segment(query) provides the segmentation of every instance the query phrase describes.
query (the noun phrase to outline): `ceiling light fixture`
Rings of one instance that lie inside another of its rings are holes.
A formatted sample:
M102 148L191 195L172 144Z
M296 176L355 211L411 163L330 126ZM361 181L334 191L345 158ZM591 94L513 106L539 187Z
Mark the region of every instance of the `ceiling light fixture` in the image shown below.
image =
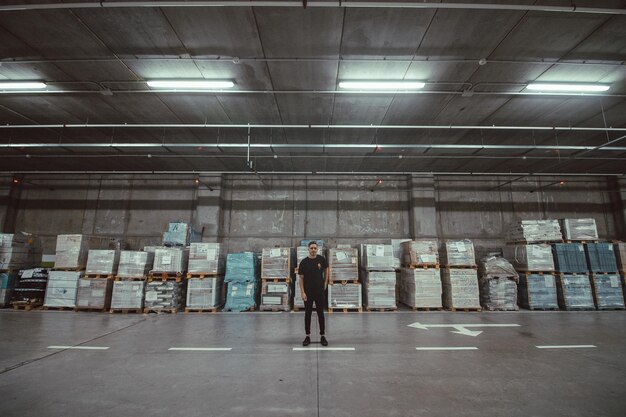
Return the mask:
M425 86L425 82L415 81L341 81L339 84L339 88L346 89L371 90L407 90L420 89Z
M230 88L234 87L234 82L227 80L152 80L147 82L147 86L155 88L163 88L186 89L196 89L200 90L205 89L217 89Z
M571 83L567 84L563 83L532 83L527 85L526 89L531 91L550 92L603 92L608 90L611 86L604 84L575 84Z
M0 90L13 89L42 89L47 87L46 83L41 82L25 81L0 81Z

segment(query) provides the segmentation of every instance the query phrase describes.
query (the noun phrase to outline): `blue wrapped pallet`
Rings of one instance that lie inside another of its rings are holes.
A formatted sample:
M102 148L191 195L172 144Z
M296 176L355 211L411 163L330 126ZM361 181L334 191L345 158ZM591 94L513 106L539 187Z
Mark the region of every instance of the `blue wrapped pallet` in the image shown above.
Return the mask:
M583 244L579 243L558 243L556 244L552 244L552 249L556 271L562 273L583 273L588 272L588 267L585 255Z
M8 306L17 277L17 272L0 272L0 307Z
M557 274L557 292L559 305L562 310L595 310L595 305L593 300L592 291L589 275L585 274Z
M592 274L591 278L594 300L598 310L613 309L625 309L625 303L621 278L619 274Z
M523 307L532 310L550 310L559 309L557 297L556 280L554 274L524 273L520 274L519 289L518 293L519 297L519 304Z
M259 254L251 252L242 252L240 253L232 253L227 255L225 280L227 287L226 303L224 309L226 311L242 311L255 310L257 307L258 293L259 287L258 283L259 279Z
M590 243L584 245L586 258L589 266L589 271L594 272L601 272L616 273L618 270L614 248L612 243Z

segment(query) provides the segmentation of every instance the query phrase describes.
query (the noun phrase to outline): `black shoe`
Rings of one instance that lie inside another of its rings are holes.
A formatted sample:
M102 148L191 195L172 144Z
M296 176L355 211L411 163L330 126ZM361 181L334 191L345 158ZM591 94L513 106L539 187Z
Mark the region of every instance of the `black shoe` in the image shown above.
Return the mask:
M309 336L306 336L303 342L302 343L303 346L307 346L310 345L311 341Z
M328 342L325 337L326 336L322 335L320 341L320 342L322 345L323 346L328 346Z

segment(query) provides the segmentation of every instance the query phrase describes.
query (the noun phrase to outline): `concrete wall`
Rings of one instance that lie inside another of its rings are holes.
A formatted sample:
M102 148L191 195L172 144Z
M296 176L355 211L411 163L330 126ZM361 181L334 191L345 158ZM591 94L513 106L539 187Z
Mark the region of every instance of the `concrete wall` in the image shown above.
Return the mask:
M470 238L475 241L479 254L502 247L507 227L516 220L573 217L594 217L602 239L624 239L626 183L621 180L592 177L565 178L565 185L558 184L563 178L526 178L511 182L511 177L391 176L378 177L342 176L257 176L251 175L147 175L123 176L101 175L53 176L29 175L20 185L19 202L12 230L24 230L44 237L44 253L54 253L55 235L63 233L81 233L123 238L128 249L137 249L149 244L158 244L168 221L180 220L192 223L196 229L203 229L203 241L226 242L228 251L254 250L277 245L295 246L305 237L326 239L329 245L387 242L391 239L425 237L444 239ZM10 186L0 187L0 220L7 217ZM3 185L12 179L5 176Z

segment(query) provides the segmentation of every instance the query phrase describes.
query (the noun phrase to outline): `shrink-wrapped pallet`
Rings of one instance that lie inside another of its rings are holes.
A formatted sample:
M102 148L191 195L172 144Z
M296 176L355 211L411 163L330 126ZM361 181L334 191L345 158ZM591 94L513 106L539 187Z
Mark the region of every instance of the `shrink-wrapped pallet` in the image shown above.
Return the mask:
M74 308L76 305L77 281L82 277L83 273L79 271L50 271L46 291L44 303L44 307L63 307Z
M449 240L445 242L443 253L443 263L447 266L451 267L462 266L475 266L476 264L474 246L471 240L466 239L464 240Z
M561 219L560 222L564 239L569 240L581 240L586 241L598 239L598 234L595 219L591 218L584 218L582 219Z
M189 256L188 273L196 274L203 273L207 274L220 275L224 274L225 262L225 255L223 252L221 243L191 243L189 249Z
M17 270L35 267L40 265L42 257L42 250L39 238L31 234L21 233L10 234L0 233L0 270Z
M619 271L623 273L626 272L626 243L624 242L614 243L614 251L618 268Z
M527 273L525 274L520 274L519 293L519 303L522 307L533 310L547 310L558 309L557 291L556 284L556 279L554 274L537 274Z
M270 278L289 279L291 276L291 248L265 248L262 250L261 273L261 278Z
M12 294L14 288L17 280L18 272L6 271L4 272L0 272L0 307L5 307L9 304Z
M210 277L208 278L192 278L188 279L186 306L189 309L206 309L219 308L224 304L223 283L223 278L219 277Z
M396 275L395 271L386 272L376 271L365 271L363 286L363 303L366 308L375 309L379 308L386 309L394 309L397 307L396 298Z
M241 282L254 281L259 279L259 266L258 253L250 252L242 252L238 253L231 253L227 255L226 271L225 278L225 282Z
M111 300L111 309L141 309L143 308L145 281L115 281L113 284L113 288Z
M38 305L43 304L47 286L49 273L48 269L42 268L30 269L20 270L14 287L11 296L11 302L15 302L19 304Z
M434 239L420 239L412 241L404 242L401 244L402 250L402 266L434 266L439 264L438 240Z
M517 284L515 279L504 277L480 280L480 297L482 307L489 311L502 310L518 310L517 302L518 298L517 293Z
M422 269L415 269L403 267L401 270L399 281L399 301L408 306L415 308L442 308L442 286L440 269L436 268Z
M559 305L561 309L568 310L586 310L595 309L589 275L585 274L557 274L556 278L557 282L557 292Z
M395 262L393 251L393 247L391 245L377 244L365 244L363 247L363 258L361 268L369 270L395 270L394 266Z
M517 245L507 245L504 249L505 257L512 263L516 270L525 271L554 271L555 269L551 245L547 244L519 244Z
M362 307L362 288L360 283L348 283L344 284L337 283L328 286L328 304L329 308L338 308L357 309Z
M184 282L177 282L173 280L164 281L157 280L146 283L144 309L152 311L164 310L171 311L177 311L181 309L185 299Z
M477 271L473 269L463 269L447 268L442 270L443 298L443 303L446 308L470 308L475 309L480 308L480 304L478 280Z
M614 273L618 272L618 268L614 251L614 247L612 243L589 243L584 244L586 261L589 267L589 271L594 272L612 272Z
M113 283L113 280L108 278L80 278L78 282L76 302L76 308L95 309L106 309L110 308Z
M354 248L333 248L329 250L329 255L328 259L330 276L330 281L337 281L358 280L358 251Z
M153 273L160 273L164 272L169 273L181 273L186 272L188 261L188 256L189 254L188 249L176 247L162 247L156 249L154 257Z
M194 231L189 224L182 222L170 222L167 227L167 230L163 233L163 237L162 241L164 246L188 246L192 242L197 242L201 240L201 233Z
M591 276L593 295L596 307L600 310L607 309L624 309L625 305L621 278L619 274L594 274L591 274Z
M290 305L291 291L290 282L283 281L279 282L267 281L263 280L262 284L260 310L271 311L279 310L280 311L291 311Z
M300 275L296 275L294 291L294 308L301 308L301 309L305 307L304 302L301 295L300 285L300 281L301 279Z
M229 281L227 287L227 295L224 310L229 311L247 311L256 309L257 303L258 281Z
M519 222L511 226L507 232L507 241L510 242L536 243L541 242L558 242L562 240L561 229L558 220L520 220Z
M55 268L74 269L84 269L86 266L89 249L105 249L109 247L110 239L101 237L78 234L57 235L55 259Z
M115 275L117 272L119 261L120 251L115 250L92 249L88 251L88 258L86 268L86 274Z
M136 251L122 251L120 255L119 264L117 275L122 278L136 278L145 277L153 267L154 259L154 252Z
M555 244L552 244L553 257L555 265L556 271L563 273L584 273L588 271L588 267L585 255L583 244L579 243L566 243L564 244L559 243Z

